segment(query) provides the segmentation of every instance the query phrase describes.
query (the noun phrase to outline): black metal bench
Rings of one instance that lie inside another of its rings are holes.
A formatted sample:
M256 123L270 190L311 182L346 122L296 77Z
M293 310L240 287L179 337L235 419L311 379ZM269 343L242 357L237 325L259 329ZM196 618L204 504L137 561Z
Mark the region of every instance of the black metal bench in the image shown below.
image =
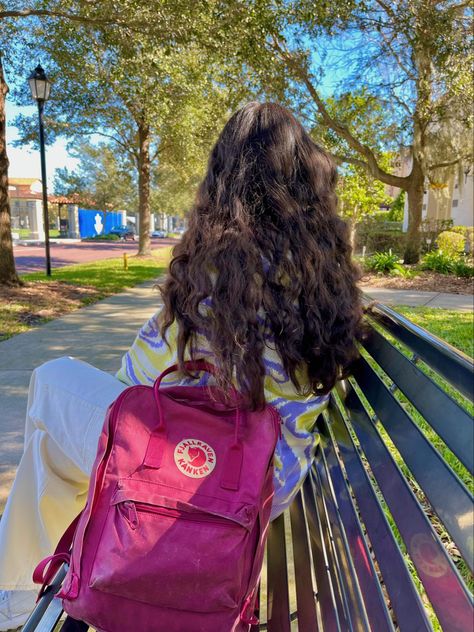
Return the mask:
M473 364L467 357L387 307L374 303L367 312L371 330L352 377L333 393L328 411L317 421L322 440L313 469L289 511L271 524L267 549L267 568L262 577L260 623L252 629L273 632L420 631L468 632L472 630L473 604L467 583L472 582L474 536L472 496L461 478L468 482L474 463L474 423L468 409L473 400ZM62 609L53 596L54 588L42 600L23 630L53 631ZM87 626L67 619L62 632L87 630Z

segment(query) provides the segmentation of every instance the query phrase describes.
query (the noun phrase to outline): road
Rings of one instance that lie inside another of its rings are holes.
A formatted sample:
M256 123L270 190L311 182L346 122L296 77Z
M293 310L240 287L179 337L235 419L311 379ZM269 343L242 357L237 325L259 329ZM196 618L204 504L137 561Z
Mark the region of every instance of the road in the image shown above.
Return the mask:
M58 244L54 243L50 245L52 269L68 265L89 262L121 256L125 252L132 255L136 253L138 248L137 242L127 241L104 243L84 242L64 243ZM14 247L14 254L17 271L21 274L45 270L45 251L43 246L23 246L19 245ZM175 244L176 239L166 239L152 238L152 248L157 248Z

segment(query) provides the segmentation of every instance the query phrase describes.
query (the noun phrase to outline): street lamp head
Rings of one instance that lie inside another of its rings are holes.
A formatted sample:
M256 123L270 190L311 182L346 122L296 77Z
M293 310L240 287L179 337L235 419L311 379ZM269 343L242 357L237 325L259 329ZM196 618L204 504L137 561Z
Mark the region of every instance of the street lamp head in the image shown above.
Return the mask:
M50 95L50 91L51 85L50 81L46 77L44 70L39 64L31 74L28 79L32 97L34 100L43 102L48 100Z

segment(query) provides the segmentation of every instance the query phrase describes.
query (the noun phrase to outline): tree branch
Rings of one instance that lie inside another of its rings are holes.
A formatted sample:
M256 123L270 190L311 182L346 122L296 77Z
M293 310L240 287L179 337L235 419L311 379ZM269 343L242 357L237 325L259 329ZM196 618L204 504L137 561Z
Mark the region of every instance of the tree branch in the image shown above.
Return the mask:
M439 163L434 165L431 165L427 166L428 170L435 170L435 169L447 167L452 166L458 163L462 160L465 159L469 159L469 157L462 157L462 156L455 159L443 163Z
M73 131L73 134L78 136L97 135L110 139L116 143L120 146L130 155L134 158L136 158L136 153L134 149L129 146L126 142L118 138L112 134L108 134L102 131L92 130L91 131L85 130Z
M385 12L391 19L396 19L396 14L393 10L387 3L382 0L375 0L376 2Z
M21 9L15 10L0 11L0 20L8 18L22 18L34 16L39 17L49 17L67 19L76 22L98 26L108 26L115 25L121 27L125 27L140 32L150 29L150 22L148 21L129 19L126 16L118 14L112 14L108 17L103 18L95 17L89 17L84 15L60 11L55 11L43 9ZM156 31L156 21L151 27Z
M82 15L67 13L59 11L55 11L35 9L23 9L19 10L0 11L0 19L4 19L10 17L27 17L31 16L44 17L56 17L68 19L75 21L98 24L113 24L118 18L115 16L111 18L90 18Z
M293 70L304 84L312 98L323 121L326 126L334 131L337 135L345 140L352 149L363 156L366 160L367 168L370 174L377 179L387 184L404 189L408 187L410 180L410 176L402 177L391 174L385 171L379 166L374 153L369 147L358 140L352 133L347 126L330 114L319 94L312 82L306 70L298 63L287 49L275 38L273 38L273 44L276 50L286 65Z
M408 68L406 66L395 49L394 49L392 45L393 37L391 42L384 34L382 30L380 33L388 49L392 55L399 66L411 80L416 81L416 77L412 71Z
M355 164L353 165L358 166L364 169L370 173L369 165L365 162L359 159L353 157L347 156L343 156L329 152L334 161L339 165L346 163Z

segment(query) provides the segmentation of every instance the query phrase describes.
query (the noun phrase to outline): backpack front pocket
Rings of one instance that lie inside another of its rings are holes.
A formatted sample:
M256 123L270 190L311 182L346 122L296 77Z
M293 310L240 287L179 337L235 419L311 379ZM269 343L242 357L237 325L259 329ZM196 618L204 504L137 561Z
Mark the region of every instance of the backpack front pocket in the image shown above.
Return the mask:
M238 517L213 511L198 505L194 497L188 502L155 493L129 493L123 490L115 495L110 507L95 557L89 584L94 589L158 606L198 612L214 612L235 608L249 578L253 555L250 529Z

